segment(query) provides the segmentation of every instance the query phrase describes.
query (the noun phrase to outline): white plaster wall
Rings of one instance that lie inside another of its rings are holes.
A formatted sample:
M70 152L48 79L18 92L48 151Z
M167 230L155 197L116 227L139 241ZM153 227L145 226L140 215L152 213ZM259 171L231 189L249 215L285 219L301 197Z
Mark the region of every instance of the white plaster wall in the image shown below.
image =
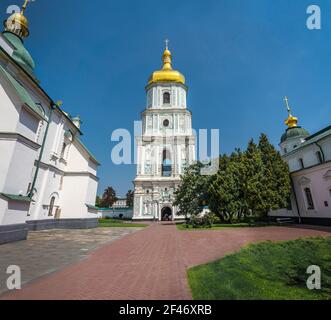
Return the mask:
M95 205L96 197L97 195L98 181L90 177L88 177L88 187L86 196L85 201L86 204Z
M16 132L19 133L30 140L36 142L36 135L39 127L40 119L36 117L29 112L24 108L22 108L19 115L19 121L17 125Z
M7 200L4 199L0 197L0 225L4 224L3 223L4 218L7 213L7 208L8 204Z
M331 218L331 179L323 177L331 168L331 163L327 163L313 168L304 170L298 173L294 173L293 179L298 200L299 205L300 213L302 217L312 217L327 218ZM304 191L305 187L309 187L311 191L315 207L315 210L307 210L307 204L306 197ZM329 205L327 208L324 203L326 201Z
M95 218L97 213L88 209L86 204L90 204L94 205L95 201L96 194L97 188L97 182L92 180L90 177L85 175L81 176L75 176L64 176L64 182L62 208L62 213L61 218Z
M0 76L0 115L1 113L0 122L0 132L15 132L15 128L16 128L19 117L19 113L21 109L20 102L18 98L14 96L13 90L9 84Z
M2 225L21 224L25 223L28 209L30 204L27 202L11 202L11 201L4 204L5 200L1 199L0 200L0 209L6 208L5 209L5 214L3 215L2 222L0 219L0 224Z
M94 174L96 174L96 170L90 166L89 165L88 157L89 157L86 153L78 144L78 142L75 142L71 145L68 156L67 161L66 171L77 172L81 172L85 171L90 172Z
M53 216L48 216L48 211L51 198L55 196L56 200L54 205L57 207L61 207L62 201L60 186L61 174L55 170L46 169L46 168L42 166L39 172L36 183L36 193L34 197L35 203L32 204L30 210L28 220L37 220L54 219L55 209L53 212Z
M186 101L187 91L185 87L179 84L172 83L174 84L160 84L154 85L149 88L147 92L147 109L153 108L154 109L171 107L182 108L186 108ZM170 104L163 104L163 92L170 92L171 96Z
M7 176L5 184L1 191L6 193L13 194L17 195L21 193L26 196L28 188L30 181L31 173L37 153L34 149L20 142L15 141L15 146L10 160L10 164L7 170Z
M4 191L5 189L5 185L7 178L8 171L11 163L11 161L14 151L16 145L16 141L0 139L0 191Z

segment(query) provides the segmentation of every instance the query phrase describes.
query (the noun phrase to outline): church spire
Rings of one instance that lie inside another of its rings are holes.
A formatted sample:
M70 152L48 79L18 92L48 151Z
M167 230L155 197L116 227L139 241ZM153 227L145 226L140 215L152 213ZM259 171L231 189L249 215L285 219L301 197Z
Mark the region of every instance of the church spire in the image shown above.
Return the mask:
M172 70L172 56L170 51L169 50L169 41L167 38L165 41L165 50L162 57L163 65L163 70Z
M164 82L171 82L185 84L185 78L180 72L173 69L172 66L172 55L169 49L169 40L165 40L165 49L162 56L163 66L161 70L156 70L158 71L153 72L149 79L148 84L149 85L153 83Z
M291 113L291 109L289 105L289 101L288 97L285 97L284 99L286 107L287 107L288 114L288 118L285 120L285 124L290 128L292 128L297 127L298 119L298 118L293 116Z
M4 23L5 27L5 31L7 31L15 34L21 38L25 38L29 36L29 24L27 19L24 15L25 12L27 7L30 0L25 0L23 6L22 4L21 12L18 12L11 15Z

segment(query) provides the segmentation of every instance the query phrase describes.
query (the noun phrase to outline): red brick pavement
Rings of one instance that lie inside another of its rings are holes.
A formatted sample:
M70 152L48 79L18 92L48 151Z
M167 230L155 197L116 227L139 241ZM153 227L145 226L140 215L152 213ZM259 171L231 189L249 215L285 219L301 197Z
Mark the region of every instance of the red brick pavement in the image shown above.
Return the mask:
M167 225L155 224L143 230L128 236L95 251L85 260L68 267L63 270L41 278L27 285L21 290L10 293L2 297L2 299L47 299L69 299L115 299L119 300L152 299L164 300L171 299L191 299L191 296L186 276L186 271L188 267L208 262L222 257L226 254L237 250L249 243L265 240L270 240L274 241L295 239L300 237L321 236L331 236L331 228L278 227L229 229L216 231L178 231L174 225Z

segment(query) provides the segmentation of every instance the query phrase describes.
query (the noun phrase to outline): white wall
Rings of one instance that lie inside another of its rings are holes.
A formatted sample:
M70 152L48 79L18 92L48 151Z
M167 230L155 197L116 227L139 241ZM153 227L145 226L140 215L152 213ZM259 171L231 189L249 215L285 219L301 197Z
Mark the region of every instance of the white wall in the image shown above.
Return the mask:
M6 212L6 214L2 214L2 219L1 216L1 212L0 214L0 225L4 225L21 224L25 223L26 219L26 214L29 208L30 203L26 202L11 202L13 201L8 202L0 197L0 210L4 210L2 212Z
M331 169L331 163L327 163L322 165L301 171L293 174L293 179L298 200L299 205L300 213L302 217L329 218L331 218L331 178L324 178L325 174ZM310 188L312 195L315 208L309 211L306 196L304 190L306 187ZM328 203L328 207L324 205L326 201Z

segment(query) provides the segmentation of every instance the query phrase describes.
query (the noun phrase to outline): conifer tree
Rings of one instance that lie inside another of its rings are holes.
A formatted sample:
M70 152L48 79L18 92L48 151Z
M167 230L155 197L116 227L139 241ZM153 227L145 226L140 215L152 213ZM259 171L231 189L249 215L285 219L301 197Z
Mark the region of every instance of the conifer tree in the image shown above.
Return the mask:
M261 134L259 141L258 147L261 152L263 164L264 164L265 187L262 193L262 196L267 205L265 207L265 213L266 213L273 209L275 210L280 208L284 208L288 206L290 196L291 188L290 175L289 171L288 166L283 160L280 154L269 141L265 134Z

